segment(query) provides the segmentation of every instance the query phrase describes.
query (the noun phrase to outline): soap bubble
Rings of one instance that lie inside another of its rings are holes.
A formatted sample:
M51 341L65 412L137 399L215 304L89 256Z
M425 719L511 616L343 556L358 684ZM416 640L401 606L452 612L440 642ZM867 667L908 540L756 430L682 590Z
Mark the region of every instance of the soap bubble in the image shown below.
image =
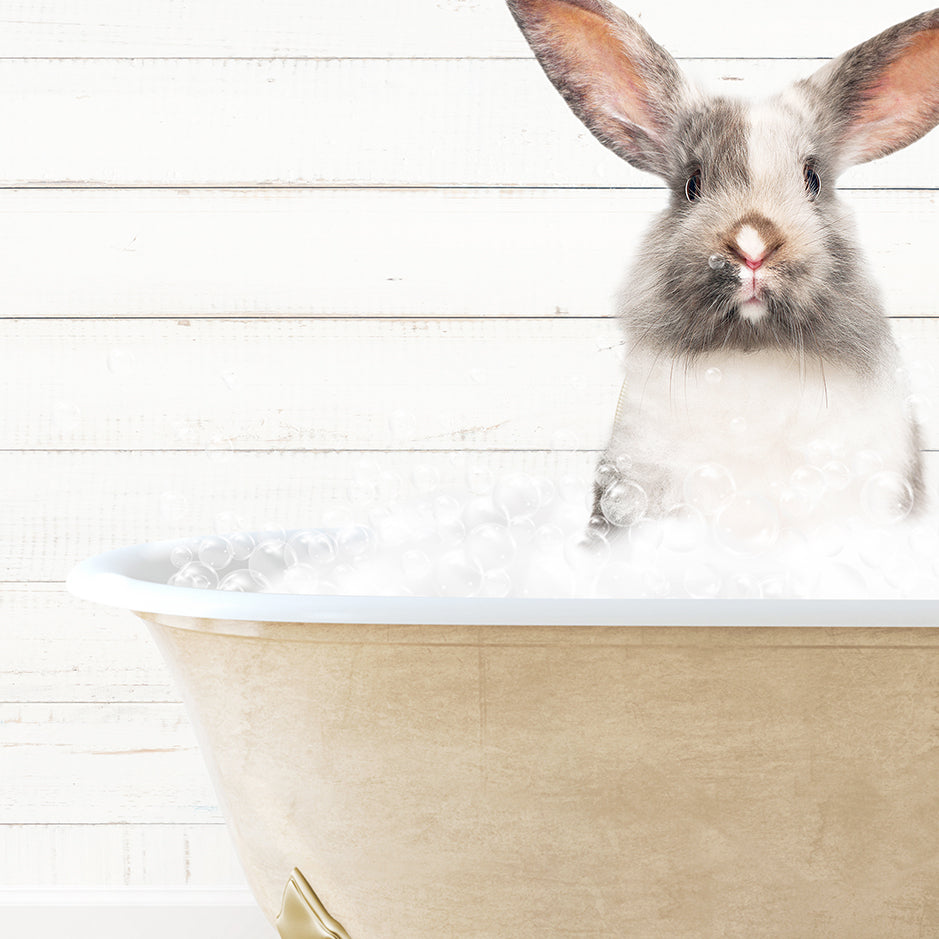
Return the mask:
M846 489L850 486L852 479L852 473L849 467L844 462L832 460L825 463L822 468L825 483L830 490L837 491L842 491Z
M621 474L615 464L607 460L602 460L596 467L594 475L595 485L601 489L605 489L619 480Z
M231 563L233 556L232 546L226 538L219 536L210 536L203 539L199 544L198 555L200 562L216 571L221 571Z
M168 581L169 585L201 589L214 589L218 584L218 575L213 569L196 561L187 564L174 573Z
M496 506L490 495L475 495L467 501L462 513L462 520L467 530L471 531L479 526L487 524L507 524L508 519L504 511Z
M174 567L178 569L183 567L194 560L195 554L192 547L188 544L177 544L170 550L170 560Z
M794 470L790 477L790 486L796 491L804 494L810 501L814 505L820 500L826 489L826 479L822 470L815 466L809 465L804 465Z
M685 478L683 485L683 492L685 501L706 515L713 514L731 502L736 491L736 486L732 475L726 467L716 463L705 463L693 469Z
M605 489L600 500L600 507L604 517L613 525L620 527L628 526L642 518L648 508L648 497L644 489L634 482L621 480L612 484Z
M410 584L424 579L430 574L433 568L433 564L427 553L418 549L411 549L404 552L401 556L401 565L404 576Z
M533 544L536 552L542 554L555 553L562 550L564 539L564 534L562 528L555 523L545 523L538 527L534 534Z
M496 506L503 510L511 521L533 515L541 504L541 493L535 480L527 474L521 473L513 473L499 478L495 485L493 492L493 500Z
M269 581L257 572L245 568L241 568L230 572L219 582L218 589L227 591L242 592L258 592L269 589L270 585Z
M727 260L719 254L712 254L708 259L708 265L713 270L722 270L727 264Z
M285 559L289 564L306 563L316 566L322 566L331 563L337 556L338 548L335 540L329 532L317 529L307 529L295 533L288 539Z
M508 572L504 570L490 570L485 573L481 591L481 596L492 598L502 598L506 597L510 594L512 587L512 583L511 578Z
M276 589L280 592L303 594L309 594L317 592L319 585L318 573L311 565L303 563L294 563L287 567L282 577L276 584Z
M441 493L433 498L433 514L436 521L440 524L444 525L461 520L463 508L459 500L448 494Z
M436 467L426 464L419 464L412 470L411 477L412 481L417 492L423 494L427 494L439 487L441 478L440 472Z
M883 470L872 475L864 484L861 495L862 505L867 518L877 525L887 526L896 524L906 518L912 510L914 501L914 494L911 486L898 472Z
M341 555L348 560L360 559L367 556L375 545L374 533L367 527L363 525L352 525L343 527L337 532L336 539L338 549Z
M231 532L224 536L231 548L233 560L244 561L248 559L256 546L255 538L250 534L246 532Z
M777 508L767 498L738 493L732 501L720 511L716 517L714 531L720 543L734 552L742 554L759 554L774 544L779 532L779 521Z
M827 557L833 557L842 552L846 545L848 534L845 527L829 520L815 528L809 538L813 550Z
M463 550L457 549L446 552L435 565L435 577L440 597L473 597L479 593L483 582L483 572L477 564L467 558Z
M287 566L286 551L287 546L283 540L278 538L267 538L258 542L248 560L248 569L271 581L279 579Z
M704 377L706 383L713 386L719 384L723 379L723 374L720 368L715 367L711 367L705 370Z
M855 454L852 463L852 467L856 475L861 479L865 479L884 468L884 462L883 457L879 452L872 450L862 450Z
M721 592L722 580L720 573L707 563L694 562L685 569L683 580L684 589L691 598L704 599L716 598Z
M608 540L600 534L585 535L577 533L565 539L563 553L569 567L573 571L580 573L588 572L592 569L598 569L609 557L611 553L611 546Z
M507 567L515 557L516 545L514 538L507 528L497 524L489 523L477 526L467 533L465 548L467 558L474 562L484 571L488 571Z

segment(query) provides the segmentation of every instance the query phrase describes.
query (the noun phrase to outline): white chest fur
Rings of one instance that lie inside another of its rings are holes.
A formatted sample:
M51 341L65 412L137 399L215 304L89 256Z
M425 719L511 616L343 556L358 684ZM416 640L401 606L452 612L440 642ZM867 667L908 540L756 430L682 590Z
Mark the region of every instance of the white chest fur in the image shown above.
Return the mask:
M880 378L867 378L817 359L800 362L797 357L771 349L751 353L718 352L701 355L693 361L671 359L635 349L628 355L626 375L607 457L650 495L650 511L657 515L684 501L684 482L692 471L704 464L720 464L732 474L737 491L778 497L796 480L821 474L836 480L841 502L856 498L864 476L887 469L909 479L914 462L914 434L904 409L905 394L889 368Z

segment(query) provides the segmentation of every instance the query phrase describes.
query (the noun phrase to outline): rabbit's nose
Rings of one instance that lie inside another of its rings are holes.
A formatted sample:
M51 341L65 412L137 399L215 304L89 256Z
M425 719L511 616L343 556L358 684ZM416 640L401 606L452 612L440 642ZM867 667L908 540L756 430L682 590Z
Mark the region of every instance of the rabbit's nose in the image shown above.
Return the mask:
M777 236L777 229L767 220L761 220L764 224L756 224L744 223L735 231L729 242L728 246L735 256L752 271L758 270L763 264L780 246L780 240Z

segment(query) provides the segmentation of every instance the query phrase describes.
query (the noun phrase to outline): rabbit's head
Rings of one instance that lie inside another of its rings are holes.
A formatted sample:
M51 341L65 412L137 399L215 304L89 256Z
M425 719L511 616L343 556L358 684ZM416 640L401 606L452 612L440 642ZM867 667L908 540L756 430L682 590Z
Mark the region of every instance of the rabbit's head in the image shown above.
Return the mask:
M838 362L864 375L881 371L889 334L877 294L857 246L849 213L836 194L835 181L846 168L890 153L918 139L939 121L939 10L923 14L890 29L850 51L768 101L756 104L702 94L688 81L673 58L652 40L639 24L606 0L508 0L510 9L551 81L594 135L630 164L663 177L671 193L669 205L648 233L620 303L632 338L668 355L690 356L716 349L784 348Z

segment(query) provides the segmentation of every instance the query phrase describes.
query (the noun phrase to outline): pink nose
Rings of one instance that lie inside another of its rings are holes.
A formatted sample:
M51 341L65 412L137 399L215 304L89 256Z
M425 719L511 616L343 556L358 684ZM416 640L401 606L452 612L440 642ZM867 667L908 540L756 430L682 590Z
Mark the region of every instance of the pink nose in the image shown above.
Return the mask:
M755 271L761 267L766 256L765 254L757 258L753 258L743 252L741 252L744 261L746 265L751 271Z

